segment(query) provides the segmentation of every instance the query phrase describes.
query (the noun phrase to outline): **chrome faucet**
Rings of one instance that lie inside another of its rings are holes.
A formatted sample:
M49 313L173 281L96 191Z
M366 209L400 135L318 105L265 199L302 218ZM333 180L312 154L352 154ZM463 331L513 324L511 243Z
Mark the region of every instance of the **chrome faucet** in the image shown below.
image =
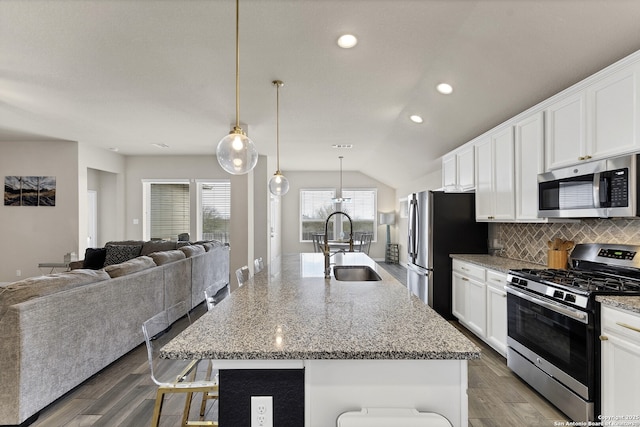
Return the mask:
M331 217L337 214L341 214L347 217L349 221L350 225L349 244L349 252L353 252L353 223L351 217L347 213L340 211L335 211L328 216L325 223L324 236L324 246L323 250L324 258L324 272L325 278L330 278L330 258L332 255L330 252L328 240L328 227L329 221ZM335 253L341 252L345 252L342 250Z

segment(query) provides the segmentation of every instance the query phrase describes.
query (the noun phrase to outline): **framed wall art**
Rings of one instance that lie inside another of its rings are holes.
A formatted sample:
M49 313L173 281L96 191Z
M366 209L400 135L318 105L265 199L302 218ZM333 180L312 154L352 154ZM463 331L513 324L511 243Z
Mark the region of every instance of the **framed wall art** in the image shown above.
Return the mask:
M56 177L48 176L5 176L4 206L55 206L56 192Z

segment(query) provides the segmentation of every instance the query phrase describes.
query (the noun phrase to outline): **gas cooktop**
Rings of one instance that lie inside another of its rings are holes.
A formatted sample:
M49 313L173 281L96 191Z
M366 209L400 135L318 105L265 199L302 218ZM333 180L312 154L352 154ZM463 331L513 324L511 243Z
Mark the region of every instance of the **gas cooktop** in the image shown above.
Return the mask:
M584 294L593 293L640 293L640 280L622 276L617 276L606 273L592 271L573 269L566 270L552 269L522 269L518 270L511 270L512 273L529 280L533 280L551 285L558 285Z

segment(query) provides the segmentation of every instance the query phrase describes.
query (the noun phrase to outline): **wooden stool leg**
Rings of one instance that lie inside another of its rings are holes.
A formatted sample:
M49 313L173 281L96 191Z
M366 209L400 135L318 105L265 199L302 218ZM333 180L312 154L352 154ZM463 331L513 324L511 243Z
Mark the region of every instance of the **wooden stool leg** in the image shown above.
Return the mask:
M206 393L203 393L202 401L200 411L200 419L203 420L204 418L206 407L207 397L208 393L204 392ZM205 378L206 382L211 380L212 371L212 367L213 363L209 359Z

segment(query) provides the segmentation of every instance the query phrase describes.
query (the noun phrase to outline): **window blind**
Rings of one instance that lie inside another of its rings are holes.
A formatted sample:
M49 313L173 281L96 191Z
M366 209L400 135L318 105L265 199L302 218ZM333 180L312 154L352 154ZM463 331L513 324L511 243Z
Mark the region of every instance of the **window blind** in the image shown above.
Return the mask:
M152 183L150 186L150 237L153 239L177 239L178 234L183 233L189 233L190 229L190 208L189 183Z

